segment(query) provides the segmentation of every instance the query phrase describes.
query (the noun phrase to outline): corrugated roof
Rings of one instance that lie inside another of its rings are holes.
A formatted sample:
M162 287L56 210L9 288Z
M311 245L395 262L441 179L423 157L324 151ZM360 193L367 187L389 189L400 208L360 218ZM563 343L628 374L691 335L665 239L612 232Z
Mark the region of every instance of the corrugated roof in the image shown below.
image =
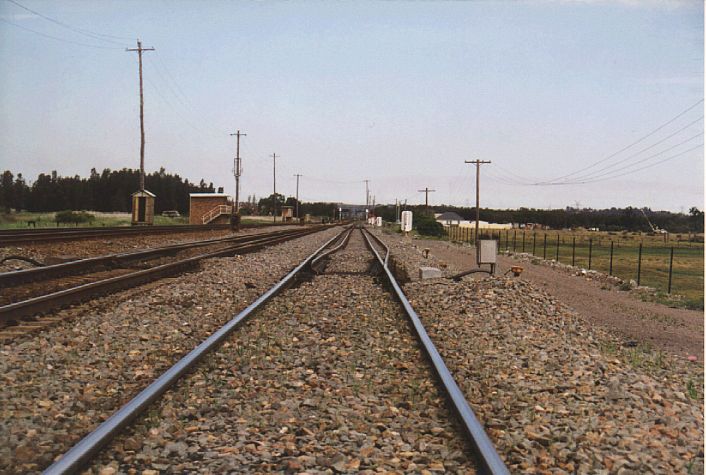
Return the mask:
M445 212L437 217L436 220L449 221L460 221L464 219L461 216L454 212Z

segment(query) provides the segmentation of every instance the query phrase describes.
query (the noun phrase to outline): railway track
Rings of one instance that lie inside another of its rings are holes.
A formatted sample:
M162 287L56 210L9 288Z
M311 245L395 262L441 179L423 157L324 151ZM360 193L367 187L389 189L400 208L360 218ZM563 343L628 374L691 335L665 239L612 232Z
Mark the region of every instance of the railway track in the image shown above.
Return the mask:
M167 471L234 471L241 472L327 470L346 472L380 468L409 471L450 470L461 473L508 473L455 383L386 264L388 251L381 241L350 228L323 245L276 284L147 387L47 469L45 473L71 473L94 462L98 467L110 464L120 470L155 468ZM121 431L128 432L102 452ZM164 427L169 434L168 441L159 436ZM150 417L137 419L149 407ZM207 364L198 364L208 353ZM167 445L158 451L152 444ZM171 392L161 396L179 380ZM126 430L135 419L138 424Z
M94 257L60 264L0 274L0 289L4 290L0 298L0 341L10 340L24 334L36 331L56 322L59 317L37 315L97 296L142 284L193 268L204 259L247 253L318 231L322 227L311 227L242 236L237 236L184 243L133 252Z
M22 244L45 242L55 242L71 240L143 235L151 235L198 232L230 229L230 225L218 224L204 225L134 226L133 227L125 226L82 228L42 228L29 230L25 229L10 229L0 230L0 247ZM252 228L262 226L258 224L243 224L241 228ZM269 227L273 223L267 223Z

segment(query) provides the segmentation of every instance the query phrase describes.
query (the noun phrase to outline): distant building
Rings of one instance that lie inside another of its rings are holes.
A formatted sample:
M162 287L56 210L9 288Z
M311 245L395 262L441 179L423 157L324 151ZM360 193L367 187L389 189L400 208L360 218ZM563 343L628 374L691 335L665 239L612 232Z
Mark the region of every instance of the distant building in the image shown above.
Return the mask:
M461 216L454 212L447 212L440 214L435 214L435 220L444 226L444 227L457 226L461 228L475 228L476 222L475 220L464 220ZM490 223L486 221L479 221L479 229L494 230L512 229L512 223Z
M190 201L189 224L228 224L232 210L231 202L228 195L223 193L190 193Z

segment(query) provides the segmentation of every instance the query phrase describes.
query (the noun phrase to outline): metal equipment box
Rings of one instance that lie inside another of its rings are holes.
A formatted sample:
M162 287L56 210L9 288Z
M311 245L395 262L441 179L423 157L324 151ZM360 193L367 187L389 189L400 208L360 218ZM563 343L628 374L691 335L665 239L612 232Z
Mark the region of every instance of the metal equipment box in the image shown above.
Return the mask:
M478 264L490 264L495 265L497 260L497 240L486 239L488 240L479 240L479 249Z

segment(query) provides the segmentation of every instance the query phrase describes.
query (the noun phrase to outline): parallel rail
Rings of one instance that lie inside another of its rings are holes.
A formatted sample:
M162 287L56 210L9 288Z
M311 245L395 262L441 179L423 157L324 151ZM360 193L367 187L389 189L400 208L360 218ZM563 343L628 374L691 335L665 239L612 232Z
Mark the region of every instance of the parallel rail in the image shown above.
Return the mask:
M132 227L128 226L101 227L79 228L42 228L30 230L20 229L0 230L0 247L4 247L17 244L47 242L122 236L168 234L177 233L198 232L230 229L230 225L224 224L208 224L206 225L177 225ZM265 224L246 224L239 227L246 228L273 225L270 223Z
M345 246L352 230L345 230L332 238L303 261L274 286L189 353L68 451L43 473L52 475L76 472L86 465L106 445L204 357L208 353L222 343L224 339L256 311L301 276L317 266L315 261L319 262L327 256ZM430 359L432 368L458 416L468 439L478 458L481 472L497 475L510 474L471 409L425 330L419 318L407 299L387 266L389 248L374 235L363 234L368 246L373 253L409 318L424 351ZM381 255L370 240L369 235L385 250L385 258ZM333 249L325 250L334 244L340 240Z
M238 235L221 238L193 241L154 248L143 249L139 251L118 253L76 260L63 263L32 268L15 271L0 273L0 288L18 285L23 283L41 281L66 275L76 275L87 272L98 267L113 268L120 267L130 262L164 256L172 255L184 250L221 244L248 242L258 236L284 236L301 232L301 228L295 230L289 229L258 235Z
M204 259L227 256L255 251L268 246L316 232L322 230L321 226L306 229L274 234L245 236L246 240L223 249L206 253L169 263L89 283L14 303L0 307L0 322L13 322L25 317L52 310L93 297L135 286L186 270L195 266ZM40 271L47 268L39 268Z
M375 235L366 230L364 236L370 249L375 255L385 275L397 298L402 305L408 317L418 339L446 395L458 417L480 463L486 473L502 475L510 474L482 426L475 415L424 327L419 317L402 290L388 266L389 247ZM385 257L381 256L370 240L371 236L385 251Z

